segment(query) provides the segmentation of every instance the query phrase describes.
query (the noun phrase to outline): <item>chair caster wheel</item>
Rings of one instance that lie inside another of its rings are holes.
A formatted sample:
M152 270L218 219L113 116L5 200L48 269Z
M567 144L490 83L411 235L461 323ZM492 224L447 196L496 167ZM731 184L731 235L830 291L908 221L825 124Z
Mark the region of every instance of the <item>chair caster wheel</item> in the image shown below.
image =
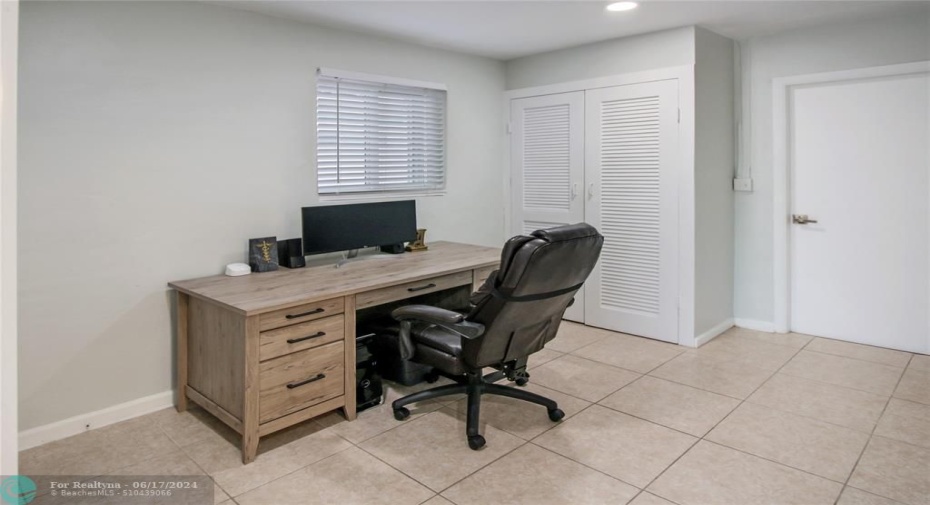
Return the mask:
M410 416L410 412L406 407L401 407L392 411L396 420L401 421L406 419Z
M522 377L515 379L515 384L518 386L525 386L528 382L528 378Z
M557 409L548 410L548 414L550 421L557 422L564 418L564 413L561 409L555 408Z
M468 443L469 447L473 450L477 450L484 446L486 442L485 438L481 435L475 435L471 436L468 436Z
M424 376L424 380L429 384L433 384L439 380L440 376L438 373L434 372L430 372Z

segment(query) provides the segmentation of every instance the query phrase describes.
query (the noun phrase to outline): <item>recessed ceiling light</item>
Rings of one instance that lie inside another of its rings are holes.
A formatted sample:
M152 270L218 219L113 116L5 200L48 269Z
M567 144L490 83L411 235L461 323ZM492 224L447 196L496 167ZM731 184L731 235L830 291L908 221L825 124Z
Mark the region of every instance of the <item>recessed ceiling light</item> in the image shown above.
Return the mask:
M615 12L624 11L628 11L636 8L639 5L635 2L629 1L622 1L609 4L606 8L609 11Z

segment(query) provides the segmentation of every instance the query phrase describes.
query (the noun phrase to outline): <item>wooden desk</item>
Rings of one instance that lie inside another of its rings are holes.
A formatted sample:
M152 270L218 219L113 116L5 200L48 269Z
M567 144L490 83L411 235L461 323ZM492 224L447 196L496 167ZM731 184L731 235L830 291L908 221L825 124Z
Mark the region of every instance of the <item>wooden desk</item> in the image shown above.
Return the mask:
M479 286L499 263L500 249L438 241L429 245L429 250L347 263L338 269L331 265L253 274L239 277L217 276L168 283L177 291L178 379L177 409L184 412L190 399L242 435L243 463L255 460L259 438L340 407L348 420L355 420L355 342L356 310L464 285Z

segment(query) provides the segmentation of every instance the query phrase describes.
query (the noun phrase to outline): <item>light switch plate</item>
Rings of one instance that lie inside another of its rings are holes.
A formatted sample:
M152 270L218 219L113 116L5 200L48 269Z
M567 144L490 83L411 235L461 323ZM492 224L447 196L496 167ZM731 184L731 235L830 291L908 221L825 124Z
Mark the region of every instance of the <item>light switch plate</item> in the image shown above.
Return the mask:
M752 178L733 178L733 187L734 191L749 192L753 191Z

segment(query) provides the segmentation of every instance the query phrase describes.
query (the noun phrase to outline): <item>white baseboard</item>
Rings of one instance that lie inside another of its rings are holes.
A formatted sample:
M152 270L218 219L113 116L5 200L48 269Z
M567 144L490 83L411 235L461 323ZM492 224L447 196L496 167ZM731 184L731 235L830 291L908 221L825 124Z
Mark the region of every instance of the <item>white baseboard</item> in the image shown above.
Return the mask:
M734 326L734 320L730 318L718 324L695 338L695 347L700 347Z
M748 319L736 318L734 322L737 327L758 331L769 332L775 332L775 326L774 322L762 321Z
M19 450L22 451L84 432L154 412L174 405L174 391L169 391L164 392L141 398L93 412L79 415L57 422L23 431L19 433Z

